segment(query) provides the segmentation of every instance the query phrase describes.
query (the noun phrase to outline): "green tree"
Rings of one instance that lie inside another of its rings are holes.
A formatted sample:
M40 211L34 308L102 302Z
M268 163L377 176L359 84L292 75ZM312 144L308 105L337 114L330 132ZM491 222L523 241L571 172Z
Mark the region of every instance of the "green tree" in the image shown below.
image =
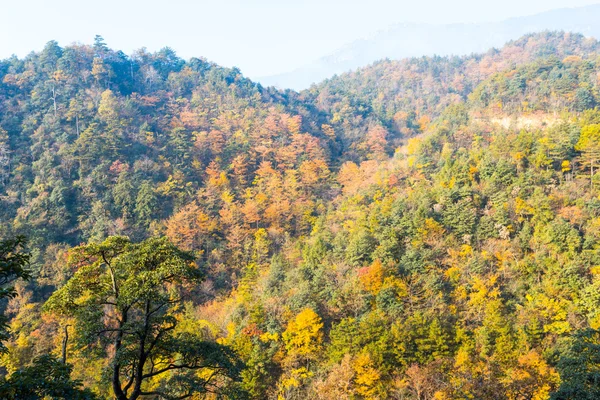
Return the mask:
M200 332L188 332L178 328L178 308L183 300L182 292L185 285L200 283L203 277L202 271L196 267L192 255L178 249L164 238L152 238L138 244L132 243L128 238L112 236L99 244L89 244L74 248L70 255L70 263L80 267L67 284L53 294L45 305L45 310L75 319L76 339L80 344L108 358L112 390L117 400L133 400L143 396L186 398L194 394L222 389L215 382L237 377L240 366L230 349L205 339ZM148 381L161 377L161 385L150 387Z
M592 92L588 87L579 87L575 92L574 107L576 111L585 111L583 110L594 108L596 102Z
M327 352L331 360L335 362L340 362L347 353L352 355L357 352L361 343L361 339L359 325L354 318L345 318L331 328L330 335L330 345Z
M116 183L112 189L112 193L115 207L126 221L128 221L132 218L135 205L135 191L131 174L127 171L122 171L119 175Z
M157 211L157 199L152 184L148 181L144 181L141 185L138 193L136 199L135 213L136 213L138 224L143 227L148 227L153 217Z
M81 388L81 382L70 378L72 368L69 364L64 363L49 355L45 355L37 358L33 361L32 365L15 372L6 380L0 383L0 398L7 400L27 400L50 399L75 400L92 400L97 398L91 391Z
M30 255L25 249L26 241L23 236L15 237L17 238L0 241L0 300L14 297L17 294L11 284L18 279L30 279L30 272L27 267L29 266ZM9 336L7 321L7 317L0 314L0 352L6 352L6 348L3 342L7 340Z
M576 333L566 352L561 355L557 364L557 370L559 371L562 383L558 390L551 397L552 400L590 400L600 398L600 331L588 329Z

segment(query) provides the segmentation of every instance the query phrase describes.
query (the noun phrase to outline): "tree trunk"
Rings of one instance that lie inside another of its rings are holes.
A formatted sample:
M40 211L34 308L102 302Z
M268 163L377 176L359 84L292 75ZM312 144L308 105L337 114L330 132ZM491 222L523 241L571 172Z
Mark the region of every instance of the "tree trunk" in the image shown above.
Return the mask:
M590 186L592 190L593 188L593 184L594 166L594 160L592 157L591 161L590 176Z
M55 86L53 86L52 89L53 99L54 111L54 115L56 118L57 114L56 96Z
M116 359L120 350L122 346L123 333L122 328L126 324L127 320L127 313L128 312L124 311L121 316L119 323L119 330L117 333L114 344L114 351L115 353L113 361L114 362L113 367L112 385L116 400L129 400L123 391L121 384L120 376L121 370L121 365Z
M141 394L141 388L143 380L143 376L145 364L147 360L148 355L145 350L146 346L146 340L149 329L150 307L150 301L147 300L145 306L145 317L144 330L140 338L140 346L138 358L136 367L134 389L131 395L130 400L134 400L138 398Z
M71 325L65 325L64 328L64 336L62 344L62 363L65 364L67 363L67 354L68 334L68 327Z

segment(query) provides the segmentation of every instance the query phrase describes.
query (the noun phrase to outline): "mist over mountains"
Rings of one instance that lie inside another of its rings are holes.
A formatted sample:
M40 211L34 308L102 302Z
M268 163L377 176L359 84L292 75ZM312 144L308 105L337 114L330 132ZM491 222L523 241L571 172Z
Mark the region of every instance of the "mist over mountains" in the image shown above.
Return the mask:
M437 55L463 55L484 52L493 47L498 47L525 34L550 30L558 30L581 33L596 38L600 36L600 26L596 23L600 18L600 4L569 9L559 9L529 16L513 18L498 22L459 24L441 24L403 23L392 26L375 34L371 37L357 40L328 55L290 72L258 79L263 85L300 90L334 75L365 66L375 61L387 58L392 59Z

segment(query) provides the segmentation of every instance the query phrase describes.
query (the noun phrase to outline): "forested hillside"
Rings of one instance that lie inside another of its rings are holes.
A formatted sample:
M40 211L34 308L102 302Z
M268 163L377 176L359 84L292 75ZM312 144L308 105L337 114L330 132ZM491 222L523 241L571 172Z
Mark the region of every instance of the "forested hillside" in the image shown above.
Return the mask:
M487 54L386 61L331 79L300 93L261 87L247 79L236 69L226 69L202 59L181 60L168 48L152 54L142 50L129 56L109 48L98 36L93 46L47 44L42 52L0 61L0 277L7 332L0 330L2 344L0 397L9 399L180 398L321 399L594 399L600 397L598 382L600 335L600 160L600 46L597 41L568 33L531 34Z

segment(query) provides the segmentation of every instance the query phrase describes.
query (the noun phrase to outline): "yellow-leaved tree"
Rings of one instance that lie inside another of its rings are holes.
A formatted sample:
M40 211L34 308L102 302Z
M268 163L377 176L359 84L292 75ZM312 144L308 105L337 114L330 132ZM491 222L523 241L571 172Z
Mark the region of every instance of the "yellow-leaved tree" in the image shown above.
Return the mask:
M291 369L285 372L280 382L278 393L278 399L281 400L291 398L296 398L301 392L302 387L313 374L310 370L309 365L310 360L315 359L322 347L323 338L323 334L322 330L324 325L319 315L313 310L309 308L305 308L289 322L287 327L282 336L288 355L287 361Z
M594 170L598 161L600 158L600 124L591 124L593 125L588 125L582 128L579 140L575 146L575 150L581 152L581 161L583 165L588 165L590 172L590 185L593 185Z
M363 352L357 356L352 365L355 375L354 381L357 393L361 395L364 399L371 400L379 399L382 397L381 374L375 365L369 353Z
M282 335L287 351L290 356L303 358L307 360L313 358L321 348L323 340L323 322L316 312L309 308L304 308L294 319L290 321L286 329Z

